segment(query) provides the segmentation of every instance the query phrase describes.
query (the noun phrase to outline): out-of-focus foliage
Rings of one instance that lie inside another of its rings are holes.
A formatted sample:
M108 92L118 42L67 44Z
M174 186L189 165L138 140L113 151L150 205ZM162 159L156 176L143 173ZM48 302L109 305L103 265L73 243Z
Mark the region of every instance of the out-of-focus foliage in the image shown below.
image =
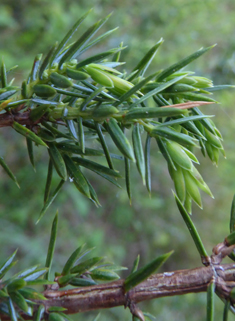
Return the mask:
M107 30L119 25L119 30L116 35L111 41L111 46L116 47L122 40L129 45L126 54L134 66L148 49L162 36L166 41L163 54L154 63L159 67L163 64L167 66L183 57L182 51L194 52L202 45L206 47L217 42L218 46L212 58L196 64L198 69L203 68L206 72L225 77L234 77L234 53L235 41L231 35L234 16L235 4L233 0L226 0L222 2L218 0L198 0L194 1L182 0L177 1L173 0L167 1L161 0L156 2L152 0L141 1L137 0L131 2L119 1L77 1L71 0L61 1L53 0L49 2L45 0L40 1L36 0L29 1L25 0L16 1L12 0L2 0L0 6L0 19L1 41L0 48L1 54L5 57L7 65L19 64L23 70L30 68L29 56L33 56L39 52L45 52L50 46L53 40L59 40L61 35L72 26L73 22L90 8L94 8L93 12L88 18L84 26L88 26L93 21L113 11L115 14L107 25Z
M45 52L51 44L69 29L77 18L93 5L94 9L86 22L86 26L111 11L115 12L106 29L119 26L116 38L105 45L105 49L117 46L123 40L129 46L124 52L123 60L128 60L135 66L137 62L150 47L162 36L165 40L163 50L153 62L153 67L161 68L177 61L202 46L218 44L209 57L205 57L195 63L195 68L212 77L215 83L234 83L234 52L235 42L233 34L235 2L231 0L181 1L103 1L19 1L2 0L0 6L0 29L1 33L0 52L4 57L7 67L17 64L25 71L31 67L31 57L40 52ZM169 192L170 181L165 164L160 154L152 156L152 198L150 199L138 178L134 182L133 204L129 208L126 192L91 180L92 184L99 192L102 208L96 209L75 190L72 184L60 195L50 211L60 208L60 226L56 251L56 261L62 265L68 252L79 244L87 243L89 247L97 246L96 255L102 255L101 249L105 247L105 254L116 262L129 267L139 252L142 262L146 262L156 255L174 248L176 252L165 266L168 270L193 267L198 263L192 241L188 239L188 232L183 229L182 220L177 211L172 196ZM36 171L25 180L25 174L33 170L25 156L25 142L17 139L14 144L12 129L1 130L0 145L16 174L21 186L21 191L1 172L0 208L1 242L1 257L6 257L19 246L19 256L30 261L19 260L25 265L45 262L45 247L48 243L51 218L48 214L38 227L34 225L41 207L42 190L46 177L45 165L41 163L40 147L36 155ZM216 96L222 107L214 105L209 112L218 114L216 123L222 131L227 159L221 161L218 168L206 165L207 161L200 157L203 176L214 194L215 200L204 197L204 212L193 208L193 219L209 252L211 248L227 234L230 205L235 186L234 179L234 93L225 92ZM157 313L161 320L177 319L184 320L190 316L191 320L198 320L204 316L204 309L198 309L199 303L204 305L205 295L188 295L183 298L164 298L148 304L153 314ZM123 309L113 309L107 315L107 319L119 320ZM216 305L221 315L219 300ZM16 76L22 80L22 71ZM16 164L15 157L16 149L18 152ZM104 311L101 318L106 319ZM40 158L40 166L37 162Z

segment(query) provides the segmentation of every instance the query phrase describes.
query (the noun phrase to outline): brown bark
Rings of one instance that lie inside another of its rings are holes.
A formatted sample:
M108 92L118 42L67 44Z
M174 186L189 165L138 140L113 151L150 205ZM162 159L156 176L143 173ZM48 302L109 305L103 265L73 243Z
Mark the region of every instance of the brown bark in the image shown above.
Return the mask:
M23 125L32 125L36 123L38 123L38 120L37 122L33 122L29 117L30 112L28 111L21 113L5 113L0 115L0 127L7 127L12 126L13 122L15 121Z
M235 264L226 264L228 265L211 266L198 268L187 270L182 270L171 272L167 272L159 274L155 274L125 294L123 290L123 280L101 285L97 285L83 288L73 289L65 291L45 291L45 297L49 300L45 302L46 309L52 305L61 306L67 308L67 313L75 313L88 311L98 309L102 309L120 306L128 306L130 301L136 303L161 297L187 294L188 293L205 292L211 281L215 280L217 293L224 298L228 298L230 291L235 285Z
M52 306L63 307L67 309L64 313L71 314L93 310L110 308L120 306L129 307L133 309L136 303L157 298L169 296L181 295L189 293L206 292L208 286L211 282L215 282L216 288L216 293L223 299L232 299L228 296L235 285L235 264L225 264L223 265L214 265L192 269L161 273L153 275L145 281L138 285L127 293L124 293L123 286L124 280L120 280L110 283L66 290L46 290L43 295L48 299L45 301L35 300L35 303L44 305L46 311ZM9 320L8 316L0 315L2 320ZM32 319L26 315L21 315L26 319Z

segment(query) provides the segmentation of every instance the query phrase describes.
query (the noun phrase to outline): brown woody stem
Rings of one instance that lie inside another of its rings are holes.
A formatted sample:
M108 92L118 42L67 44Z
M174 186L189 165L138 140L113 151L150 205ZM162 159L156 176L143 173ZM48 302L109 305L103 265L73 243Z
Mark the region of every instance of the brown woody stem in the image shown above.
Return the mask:
M105 284L67 290L46 290L43 295L48 299L45 301L35 300L35 303L44 305L46 311L52 306L63 307L67 309L66 313L71 314L99 309L103 309L121 306L130 306L130 302L136 303L157 298L169 296L181 295L189 293L205 292L212 279L215 280L217 294L223 299L228 299L232 288L235 287L235 264L224 264L222 265L215 265L186 270L180 270L172 272L167 272L153 275L149 278L125 294L123 290L123 286L124 280L120 280ZM1 315L1 320L9 320L8 316ZM23 315L23 319L30 319L28 315Z

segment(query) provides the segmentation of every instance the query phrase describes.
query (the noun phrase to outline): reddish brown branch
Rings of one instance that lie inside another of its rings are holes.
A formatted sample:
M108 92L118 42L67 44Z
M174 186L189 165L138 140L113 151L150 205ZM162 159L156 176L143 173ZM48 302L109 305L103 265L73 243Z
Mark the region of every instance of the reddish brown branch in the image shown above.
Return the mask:
M47 299L46 301L35 300L35 303L45 305L46 312L52 306L63 307L67 309L66 313L71 314L99 309L110 308L120 306L130 306L130 303L136 303L157 298L169 296L180 295L190 293L205 292L211 281L215 280L217 295L228 300L231 289L235 286L235 264L225 264L198 268L187 270L182 270L157 274L152 276L127 293L123 292L123 284L124 280L120 280L106 284L92 286L67 290L48 290L43 293ZM7 320L9 317L1 315L1 320ZM32 319L28 316L24 315L24 319Z
M26 111L22 113L12 113L14 114L8 113L0 114L0 127L7 127L12 126L13 122L15 121L23 125L27 125L31 126L39 122L40 121L34 122L29 118L30 111Z
M188 270L182 270L154 275L149 278L128 292L128 297L123 290L123 280L121 280L107 284L92 286L89 287L64 291L49 291L44 293L48 300L44 303L47 309L52 305L59 306L67 308L67 313L75 313L88 311L92 310L109 308L128 304L127 300L130 300L136 303L161 297L179 295L196 292L205 292L213 277L216 279L216 287L217 291L221 296L226 297L229 295L231 283L227 286L226 280L235 281L235 277L233 274L235 270L234 265L229 265L217 266L215 270L212 266L204 267ZM229 273L232 269L233 273Z

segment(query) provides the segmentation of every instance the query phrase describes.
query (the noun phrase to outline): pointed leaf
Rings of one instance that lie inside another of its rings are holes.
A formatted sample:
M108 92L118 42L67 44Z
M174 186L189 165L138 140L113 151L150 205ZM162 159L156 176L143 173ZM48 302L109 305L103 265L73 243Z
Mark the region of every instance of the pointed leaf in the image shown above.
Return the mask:
M51 188L51 185L53 173L53 163L51 159L49 159L48 167L47 178L45 189L44 196L44 203L46 203L48 201Z
M151 130L150 135L154 137L156 136L160 136L176 142L182 145L187 147L196 146L198 145L195 143L195 139L191 137L188 135L181 133L179 133L171 128L165 127L156 126Z
M6 290L4 289L5 290L0 290L0 298L4 300L5 299L9 297L8 293L4 291Z
M170 75L181 69L196 59L209 50L215 46L209 46L211 47L203 48L202 48L178 62L172 65L161 72L157 77L157 81L161 81L163 80Z
M185 77L185 75L174 78L174 79L171 80L161 84L156 88L151 91L150 91L146 94L137 100L132 104L131 104L129 108L132 109L134 107L135 107L146 100L147 99L161 92L168 87L177 82L181 79Z
M165 140L160 138L161 137L156 137L156 139L159 149L163 156L166 160L168 162L168 166L175 170L175 171L177 170L175 164L172 159L170 155L166 146L166 142Z
M116 179L113 178L108 175L105 174L97 171L95 170L93 170L95 173L107 180L111 183L118 187L119 188L123 188L117 183Z
M91 37L95 35L95 34L106 21L109 17L108 15L107 17L99 21L90 27L65 53L62 57L59 62L59 68L61 68L62 64L67 60L73 57L76 58L79 54L80 52L88 42L91 38Z
M128 140L116 121L112 118L105 122L108 132L110 135L113 141L122 154L126 157L135 162L135 159L133 151L131 146Z
M79 264L71 269L71 273L82 274L87 271L88 271L95 265L103 259L103 257L94 257L92 258L87 260Z
M98 268L100 269L96 269L90 272L90 276L95 280L108 281L112 281L120 279L119 275L116 273L112 271L107 271L106 269Z
M133 70L133 71L138 70L138 72L139 73L135 74L135 78L136 77L140 74L142 76L143 76L153 59L155 55L158 50L158 49L163 42L163 39L161 38L146 54L137 65ZM132 78L128 80L130 81L134 78Z
M33 148L33 144L32 140L31 140L28 138L26 138L27 148L30 161L35 171L34 153Z
M45 285L43 286L48 285L56 284L56 282L50 281L43 279L35 279L37 280L27 281L27 285L30 286ZM45 272L47 271L46 269Z
M182 98L186 100L195 101L201 101L199 100L207 102L216 103L217 101L207 96L198 94L197 93L187 92L182 92L184 93L168 94L171 98L173 95L177 95L180 98Z
M207 292L207 321L213 321L214 319L214 306L215 290L215 284L216 283L212 282L208 285Z
M120 51L121 50L123 50L123 48L115 48L95 55L87 58L81 61L76 65L76 69L83 67L92 63L96 63L101 61L105 59L109 56L114 54ZM113 29L112 31L116 30L117 29Z
M223 148L222 144L220 140L217 136L213 134L205 128L204 127L205 135L206 139L208 144L209 144L216 148L223 149Z
M51 59L51 65L55 59L60 53L65 46L69 40L77 30L80 25L91 11L93 9L91 9L83 15L73 26L65 36L59 44L52 56Z
M199 253L201 257L208 257L208 255L206 251L199 235L196 228L186 210L181 202L177 196L173 193L174 196L176 201L177 206L188 229L191 235Z
M228 314L230 307L230 302L231 301L227 300L225 302L223 314L223 321L228 321Z
M15 176L5 162L3 158L4 157L0 157L0 164L5 171L8 175L16 184L19 188L20 188L20 187Z
M16 90L9 90L5 92L4 91L1 95L0 93L0 101L5 100L6 100L16 93L18 91ZM6 107L2 108L1 106L0 110L5 108ZM10 99L9 102L11 101Z
M99 268L104 268L105 270L112 271L117 271L128 270L128 268L122 266L118 266L111 264L102 264L104 265L100 265Z
M81 105L80 108L81 111L84 111L89 103L103 91L104 87L100 87L98 88L87 97Z
M95 190L87 178L85 177L86 180L89 187L90 194L91 198L90 196L91 201L93 201L97 208L98 207L102 205L100 203L98 197Z
M144 186L145 184L145 164L144 153L141 139L140 132L140 127L138 123L134 125L132 133L133 146L136 162L137 168L143 181Z
M216 135L215 129L214 128L209 120L210 119L204 118L199 121L206 129L208 129L212 134ZM192 109L192 113L194 113L196 115L205 115L200 111L201 110L197 108L199 107L196 107Z
M77 132L75 128L74 121L72 120L66 120L65 118L66 125L67 123L67 128L68 128L70 133L76 141L77 139L78 141L78 137Z
M0 267L0 279L4 278L3 277L12 265L10 264L12 264L14 259L17 252L17 250L15 250L13 254L9 256L5 263Z
M83 155L85 152L85 137L84 132L83 121L82 117L78 117L77 121L78 123L78 132L79 138L80 148L81 148Z
M63 271L62 269L62 274L64 275L68 274L70 270L73 266L76 261L78 256L81 252L84 247L84 243L83 245L77 248L72 254L69 258L64 266Z
M7 76L6 67L4 62L2 59L1 72L1 87L3 88L7 86Z
M18 321L18 320L14 306L12 301L11 298L9 298L8 303L9 311L10 313L11 321Z
M128 91L120 97L118 101L115 104L114 102L114 106L118 106L119 105L123 102L125 101L130 97L135 94L147 83L158 74L156 73L155 73L145 78L139 82Z
M65 163L61 154L54 143L52 143L48 142L49 149L48 150L50 157L57 172L60 177L64 180L68 179L67 178L67 172L66 168Z
M49 270L46 268L42 268L38 269L31 273L27 275L23 278L27 283L28 286L31 281L34 281L46 273Z
M21 294L25 299L34 300L46 300L46 298L40 293L33 289L31 288L25 287L19 290L19 291Z
M60 315L59 313L53 312L49 314L49 316L48 321L65 321L65 318Z
M19 133L29 139L30 139L35 142L35 143L43 146L48 147L46 143L41 140L37 135L27 128L17 122L14 121L12 127Z
M234 195L231 207L230 216L230 233L232 233L235 229L235 195Z
M197 158L196 157L191 151L184 147L182 147L183 151L187 154L190 159L197 164L200 164Z
M179 116L179 115L187 113L187 111L172 107L166 108L161 108L147 107L139 108L134 108L129 111L125 114L125 121L136 119L156 118L161 117L168 117Z
M109 168L114 170L114 168L110 154L108 148L107 144L106 144L104 136L102 132L101 125L99 123L95 122L95 127L100 140L101 145L103 149L107 162L109 166Z
M89 49L95 45L99 42L103 40L103 39L111 34L116 31L119 27L116 27L116 28L109 30L106 32L102 34L86 45L85 45L83 49L81 50L80 55L82 54Z
M144 156L145 158L145 172L146 174L145 179L146 183L146 187L150 195L151 193L151 175L150 158L150 148L151 136L147 135L147 136L145 144Z
M160 256L152 261L150 263L136 271L136 272L131 273L125 280L124 283L124 291L127 292L132 288L139 284L145 280L153 274L169 257L173 252L173 251L170 252Z
M45 266L47 269L48 267L48 272L46 273L45 278L47 281L49 278L49 276L52 264L55 247L56 239L57 235L58 217L58 211L57 211L54 219L52 224L51 231L50 239L48 248L46 261Z
M10 296L12 300L21 310L27 314L28 314L29 308L29 307L26 301L22 295L17 291L15 291L11 293L10 292Z
M183 116L182 118L178 118L173 120L167 121L160 124L158 125L161 126L170 126L180 124L180 125L184 123L188 123L190 121L194 121L207 118L214 117L213 115L199 115L197 116L189 116L187 117Z
M73 278L69 283L70 285L77 286L82 286L80 287L87 286L95 285L97 284L93 279L83 278Z
M140 256L139 253L133 264L132 271L131 269L131 274L137 271L138 269L140 258Z
M87 168L88 169L96 172L100 172L106 175L107 175L118 178L122 177L118 172L109 168L92 161L84 158L78 157L73 157L72 160L82 166Z
M210 92L214 92L215 91L228 89L233 88L235 88L235 86L233 85L219 85L210 87L203 88Z
M64 155L64 158L67 169L70 177L75 185L79 191L87 197L90 198L90 192L89 187L85 178L84 177L83 173L81 172L80 167L76 165L72 159L67 155Z
M49 63L51 58L52 58L55 51L57 47L57 43L51 47L48 53L45 57L39 69L38 76L41 81L43 78L43 73L44 71L47 67Z
M39 54L35 57L31 72L29 79L31 81L35 81L37 77L38 72L40 65L41 60L42 58L42 54Z
M39 307L37 309L36 313L34 315L33 321L39 321L43 320L45 309L44 305L39 305Z
M55 136L48 130L44 128L39 127L37 133L37 135L45 141L48 142L55 142Z
M41 211L38 219L36 223L37 224L41 219L44 215L49 207L52 203L58 194L63 185L65 181L63 180L62 179L51 196L45 203Z
M58 279L58 283L60 287L64 287L68 285L73 278L74 278L76 274L67 274L63 276L62 276Z
M131 187L130 170L130 160L125 157L124 161L125 165L125 175L126 189L130 204L131 206L132 198Z
M56 147L61 150L65 152L82 155L87 156L104 156L104 155L103 151L89 148L86 148L85 153L83 153L82 148L78 146L65 141L66 142L60 142L56 144Z

